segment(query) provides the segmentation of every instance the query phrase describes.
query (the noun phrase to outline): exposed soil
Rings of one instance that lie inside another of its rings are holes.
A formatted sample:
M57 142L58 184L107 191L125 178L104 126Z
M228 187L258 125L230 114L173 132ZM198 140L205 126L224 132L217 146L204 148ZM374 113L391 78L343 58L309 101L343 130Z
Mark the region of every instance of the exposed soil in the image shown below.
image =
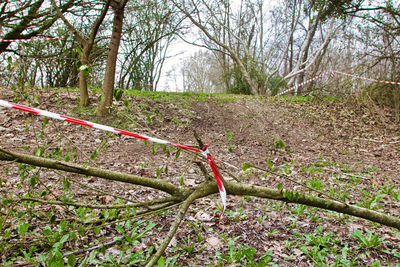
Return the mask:
M324 185L323 191L329 193L332 188L340 188L347 181L355 177L359 180L353 189L346 188L340 193L346 193L349 203L363 203L363 191L373 194L386 185L394 185L394 190L399 192L400 174L400 123L396 122L393 112L369 103L361 103L355 100L331 101L314 98L306 101L292 98L283 99L243 96L156 94L138 94L123 97L129 101L129 109L120 102L116 103L109 118L96 118L92 107L85 109L76 108L76 92L28 91L29 98L6 88L0 88L0 99L27 105L136 132L186 145L197 146L193 132L197 132L204 142L209 141L209 147L226 179L231 179L226 171L233 173L244 182L275 188L281 182L285 188L307 191L297 185L274 175L267 175L252 169L243 172L242 166L246 161L265 169L272 164L276 171L287 169L287 175L303 184L313 179L319 179ZM167 251L167 257L178 255L177 266L193 266L214 265L217 261L216 252L227 254L228 248L223 236L228 240L238 237L235 243L256 248L256 258L271 250L272 263L282 266L309 266L317 263L297 247L290 247L290 242L302 242L298 235L316 232L319 226L324 234L330 232L342 239L340 248L347 244L356 248L359 243L349 234L356 229L363 231L373 230L385 239L380 250L371 250L363 256L349 255L350 260L358 257L357 264L370 265L378 260L395 265L400 259L381 250L399 249L400 236L398 231L363 220L334 213L308 208L304 213L296 215L292 211L296 206L254 198L239 196L228 196L227 213L218 224L219 211L216 206L220 199L216 195L210 198L198 200L191 208ZM160 172L158 178L168 180L179 186L181 174L185 173L185 187L193 186L204 180L193 161L193 155L185 154L178 158L168 157L160 148L153 154L151 145L145 145L143 141L120 136L107 136L105 132L85 127L52 120L42 129L43 118L20 111L0 108L0 148L32 154L43 146L45 155L60 146L77 154L71 157L75 162L150 177L157 178L157 168L168 166L168 172ZM73 176L103 191L128 198L134 197L143 201L155 198L155 192L146 188L98 179ZM15 164L0 164L0 177L5 181L0 189L0 194L21 196L26 188L16 186L21 181ZM158 226L143 242L143 249L157 242L168 230L176 209L159 216L149 216ZM105 198L105 194L89 192L73 182L71 186L76 196L82 199L111 202L114 198ZM396 200L387 197L378 201L379 210L394 216L400 217L400 199ZM51 171L41 170L41 176L47 186L54 186L55 194L63 194L57 174ZM195 222L202 227L202 239L196 246L195 252L189 254L182 247L189 234L193 240L200 231L192 226ZM101 147L100 155L93 160L89 159L95 149ZM97 99L94 95L90 101L96 104ZM335 255L331 255L331 263L335 263ZM106 140L106 150L102 140Z

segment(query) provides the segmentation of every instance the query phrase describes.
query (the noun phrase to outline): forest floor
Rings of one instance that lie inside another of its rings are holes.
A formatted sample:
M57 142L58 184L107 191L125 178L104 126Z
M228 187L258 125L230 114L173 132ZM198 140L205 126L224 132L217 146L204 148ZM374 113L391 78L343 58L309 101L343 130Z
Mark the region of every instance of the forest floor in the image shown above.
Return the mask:
M110 116L104 119L94 116L97 94L91 97L92 105L88 108L78 108L76 98L79 93L75 90L13 90L0 87L0 99L6 100L159 138L186 145L198 146L192 132L197 132L204 142L209 142L209 148L227 180L227 170L245 183L267 186L274 189L279 185L297 191L302 183L335 198L398 217L400 216L400 125L393 111L357 100L309 97L282 97L278 98L249 96L137 92L131 92L115 103ZM273 265L286 266L335 265L400 266L400 232L395 229L350 216L297 204L290 204L244 196L228 196L225 215L219 224L219 194L198 200L192 205L159 266L256 266ZM0 107L0 148L43 156L58 152L64 159L97 167L165 180L177 185L192 187L204 180L193 161L193 154L183 154L179 158L169 157L161 149L157 150L140 140L114 136L98 130L53 120L47 121L35 115ZM112 204L120 197L150 201L155 195L155 191L134 185L75 175L65 178L67 174L41 169L26 169L15 163L0 162L0 197L2 201L0 231L0 262L6 265L45 261L52 257L55 247L40 248L38 233L46 236L45 227L34 213L47 212L57 215L48 219L54 224L72 216L70 210L57 206L21 204L4 205L6 199L15 199L47 190L48 199L61 198L65 193L71 198L85 200L91 203ZM151 221L155 224L129 248L119 243L105 251L98 249L91 253L75 256L76 263L86 260L91 265L115 266L118 259L126 265L134 265L131 257L136 257L141 266L168 230L177 212L175 208L144 217L138 230ZM61 243L61 253L76 249L84 249L109 240L122 232L111 223L100 231L81 230L86 234L73 244ZM244 171L242 167L246 162L279 173L284 173L299 184L250 168ZM23 238L26 246L17 242Z

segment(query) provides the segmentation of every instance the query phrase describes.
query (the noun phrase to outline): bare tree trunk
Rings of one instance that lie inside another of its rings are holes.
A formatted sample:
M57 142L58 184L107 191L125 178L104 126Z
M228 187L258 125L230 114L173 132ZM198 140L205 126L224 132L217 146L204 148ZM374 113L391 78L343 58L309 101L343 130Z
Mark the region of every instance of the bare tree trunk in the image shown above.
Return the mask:
M61 162L57 160L44 158L16 152L8 151L0 147L0 161L5 161L30 164L30 165L42 167L103 178L109 180L134 184L162 191L171 195L171 200L182 203L186 200L191 198L195 195L196 197L190 201L217 193L218 189L216 182L208 179L195 187L190 189L182 188L162 180L139 176L87 166L83 166L68 162ZM262 186L251 185L224 180L224 185L228 194L233 195L246 195L291 203L296 203L333 211L354 216L382 224L393 228L400 229L400 218L388 215L380 212L335 200L313 196L294 191L274 189Z
M294 33L299 22L301 13L301 7L297 8L297 4L298 2L299 1L295 0L293 2L293 9L291 17L290 28L290 33L288 34L289 38L286 45L282 58L279 63L278 63L276 68L275 71L270 74L268 79L275 75L279 72L281 65L284 64L284 67L283 76L286 76L290 74L293 70L294 47ZM286 12L289 12L289 8L288 6L288 11Z
M334 37L336 32L336 29L334 29L334 20L332 20L329 27L329 31L327 36L326 37L321 48L315 57L315 62L313 67L313 71L311 75L311 77L315 77L317 74L323 58L327 51L328 46ZM312 82L311 81L310 86L311 88L314 84L314 82Z
M291 83L295 80L296 76L302 73L304 74L305 71L310 69L315 66L320 64L329 44L334 37L337 31L340 27L342 25L340 25L335 28L333 28L334 22L334 20L332 20L330 28L331 29L328 34L328 37L325 38L325 40L318 50L314 54L312 57L307 57L306 61L305 61L301 64L298 62L292 72L288 74L283 78L286 79L291 79Z
M263 45L264 37L264 19L263 12L264 14L263 7L263 1L259 0L257 3L259 9L260 23L260 31L259 38L260 54L259 58L261 59L261 71L262 73L266 72L265 58L264 55L264 43ZM260 89L260 94L262 95L266 95L267 93L268 80L264 82L264 83Z
M124 0L120 2L113 2L112 5L114 11L114 15L112 33L107 60L103 85L103 99L97 108L96 113L99 116L103 116L108 115L108 110L112 105L114 85L115 81L116 66L119 47L122 34L122 30L124 14L125 7L128 1L129 0Z
M295 80L297 84L298 84L304 81L305 75L305 64L308 58L310 48L313 40L320 21L321 14L319 12L316 17L313 19L312 24L311 24L307 33L307 37L305 42L299 54L299 57L295 68L297 71L301 71L297 76L296 80ZM301 88L296 88L295 91L295 95L296 95L301 92Z
M230 15L229 17L230 9L230 2L228 1L226 1L224 6L225 6L224 23L229 29L230 27ZM229 62L226 53L221 53L222 57L222 67L225 73L228 73L229 69ZM222 36L223 40L222 39L223 43L227 43L227 31L225 27L223 27L223 32ZM229 87L230 89L231 84L229 80L229 79L226 78L225 81L225 91L224 93L228 92ZM229 41L229 37L228 35L228 39Z
M88 106L89 104L88 85L88 78L87 71L81 69L79 73L79 80L80 96L80 100L79 105L82 107ZM90 51L88 51L88 47L84 46L81 57L80 58L82 65L88 66L89 64L89 59Z
M196 20L192 14L179 4L174 1L174 3L177 7L180 10L188 17L193 24L197 27L213 42L228 54L228 55L237 65L246 82L249 86L252 94L257 95L259 94L257 87L254 84L245 66L240 58L239 54L235 52L231 45L228 45L220 40L213 36L204 25L200 21ZM231 34L231 33L228 29L228 33ZM240 44L240 42L237 43Z
M290 34L288 47L289 49L289 55L288 70L286 74L285 72L285 75L293 70L293 37L296 25L295 24L295 20L297 25L299 17L298 15L296 20L295 18L296 16L296 8L297 0L294 0L293 9L293 14L291 22L291 32Z
M89 63L89 59L95 40L99 28L104 19L107 12L109 8L111 0L107 0L100 15L99 16L92 27L91 33L88 39L85 39L81 33L76 29L72 25L66 18L62 13L55 2L55 0L51 0L52 4L56 11L59 17L61 18L68 29L71 32L82 47L82 53L80 59L82 66L86 66L88 69ZM79 75L80 101L79 105L82 107L89 105L89 97L87 88L88 86L88 70L81 68Z

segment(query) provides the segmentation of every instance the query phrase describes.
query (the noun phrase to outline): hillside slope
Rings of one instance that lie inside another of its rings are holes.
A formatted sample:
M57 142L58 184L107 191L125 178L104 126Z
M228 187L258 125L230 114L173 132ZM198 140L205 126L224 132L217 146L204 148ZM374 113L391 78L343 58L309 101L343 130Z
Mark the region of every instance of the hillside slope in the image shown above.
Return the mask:
M280 184L287 188L309 192L297 182L322 191L332 197L378 210L398 217L400 213L400 196L399 185L400 125L388 110L353 100L338 100L295 97L283 98L255 97L250 96L131 92L115 103L109 118L95 118L94 106L84 109L76 108L75 91L34 90L23 92L1 88L0 99L11 101L132 131L186 145L197 146L193 131L197 132L204 142L209 142L209 147L226 179L231 179L227 173L232 173L243 182L276 188ZM233 251L239 255L238 262L258 262L264 259L280 265L339 264L371 264L377 261L395 264L400 260L400 236L398 231L346 216L301 206L238 196L229 196L226 215L219 225L217 204L220 199L216 197L197 201L170 246L167 256L179 266L236 263L229 253ZM101 131L57 121L43 122L43 118L18 111L0 108L0 147L32 154L48 155L60 148L76 162L166 180L188 187L196 185L204 179L198 171L192 155L183 155L179 158L169 157L160 149L156 150L142 141L109 135ZM92 178L84 182L101 190L127 198L134 197L143 200L150 200L154 191ZM0 189L1 194L20 196L26 193L27 187L21 185L21 179L15 165L0 165L3 185ZM100 193L90 193L77 184L71 183L77 198L108 203L113 201ZM166 233L174 217L174 210L158 216L149 216L148 220L154 220L160 233ZM376 246L363 246L354 235L357 229L367 236L370 231L384 239ZM276 175L263 173L251 168L243 171L241 166L245 163L286 174L297 183L292 183ZM146 250L159 239L156 234L142 240L138 248ZM62 195L62 187L49 177L56 175L50 171L46 183L53 186L55 194ZM240 255L246 247L255 248L254 253ZM3 260L12 257L10 253L2 251ZM97 96L90 100L95 104Z

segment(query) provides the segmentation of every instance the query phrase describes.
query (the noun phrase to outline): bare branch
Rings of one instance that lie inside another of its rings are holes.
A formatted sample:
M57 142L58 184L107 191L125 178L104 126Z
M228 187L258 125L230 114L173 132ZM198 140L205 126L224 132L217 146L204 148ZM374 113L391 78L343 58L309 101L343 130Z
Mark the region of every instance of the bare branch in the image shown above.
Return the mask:
M181 209L179 214L184 213L180 216L183 216L187 209L185 206L190 204L196 199L208 196L218 192L218 188L215 180L207 180L192 189L182 189L178 187L161 180L157 180L149 178L136 176L119 172L89 167L83 167L76 164L59 162L54 160L8 151L0 148L0 160L7 161L14 161L54 169L100 177L105 179L135 184L160 190L168 193L176 197L176 202L183 201ZM292 203L303 204L309 206L338 212L361 218L399 229L400 229L400 219L383 213L334 200L321 198L294 191L273 189L263 186L247 185L229 181L223 181L228 194L235 195L246 195Z
M84 167L77 164L57 161L56 160L38 157L5 150L0 147L0 160L9 161L14 161L47 168L54 169L91 176L93 176L110 180L134 184L160 190L180 198L190 190L185 190L161 180L144 177L113 171L90 167Z

